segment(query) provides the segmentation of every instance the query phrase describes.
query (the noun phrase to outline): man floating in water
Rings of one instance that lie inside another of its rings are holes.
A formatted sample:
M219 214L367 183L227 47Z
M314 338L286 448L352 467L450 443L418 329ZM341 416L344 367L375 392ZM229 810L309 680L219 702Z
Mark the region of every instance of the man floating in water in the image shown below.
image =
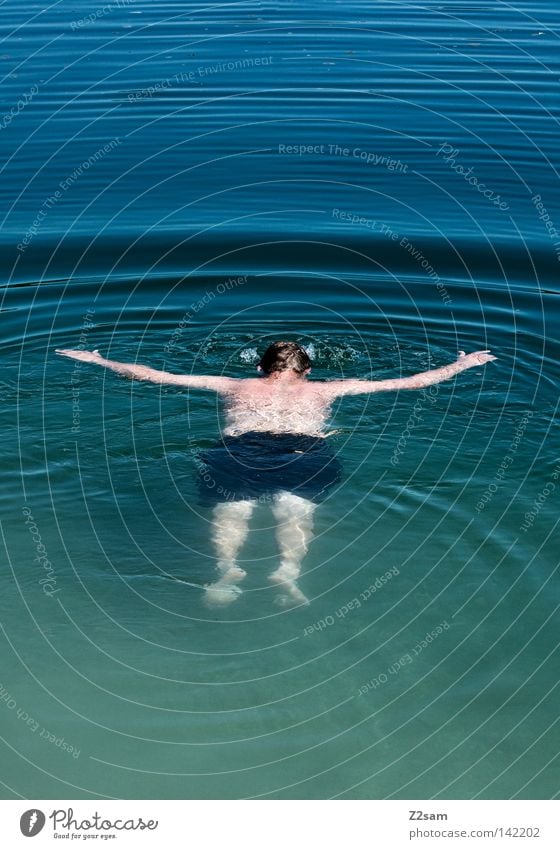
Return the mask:
M202 502L213 505L213 540L216 548L219 579L205 588L206 600L212 604L227 604L235 600L241 592L239 584L247 574L238 564L237 558L248 533L249 520L256 504L268 499L277 523L277 537L281 558L280 566L268 579L280 589L278 600L281 605L307 604L308 600L297 585L303 559L312 538L314 509L340 478L341 466L327 446L325 429L333 401L340 396L403 389L420 389L451 378L463 371L497 359L487 350L466 354L462 350L454 363L405 378L382 380L342 379L323 382L306 380L312 364L305 349L295 342L279 341L268 346L258 365L262 377L242 379L214 376L172 374L141 365L123 363L105 359L97 351L57 350L58 354L108 368L128 378L217 392L224 400L226 419L222 440L216 447L202 453L199 471L199 484Z

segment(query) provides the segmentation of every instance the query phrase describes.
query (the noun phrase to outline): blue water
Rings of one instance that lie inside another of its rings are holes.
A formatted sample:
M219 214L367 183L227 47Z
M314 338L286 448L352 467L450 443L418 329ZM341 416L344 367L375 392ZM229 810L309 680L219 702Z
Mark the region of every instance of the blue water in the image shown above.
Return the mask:
M0 123L3 370L0 389L5 419L0 477L2 548L1 782L4 798L552 798L558 787L558 562L556 534L560 481L556 436L559 374L558 11L555 2L244 2L219 5L171 2L21 4L11 0L0 7L2 102ZM246 591L231 608L211 611L202 604L202 586L215 576L209 509L196 506L195 454L214 443L222 421L213 394L137 383L54 356L55 347L99 348L104 356L172 370L250 376L266 343L285 336L307 345L314 358L313 378L402 376L452 361L460 350L492 349L498 360L441 385L430 400L411 393L348 397L335 406L331 444L344 466L344 482L316 512L316 533L299 582L311 606L287 611L276 607L266 577L278 564L270 512L259 507L243 557Z

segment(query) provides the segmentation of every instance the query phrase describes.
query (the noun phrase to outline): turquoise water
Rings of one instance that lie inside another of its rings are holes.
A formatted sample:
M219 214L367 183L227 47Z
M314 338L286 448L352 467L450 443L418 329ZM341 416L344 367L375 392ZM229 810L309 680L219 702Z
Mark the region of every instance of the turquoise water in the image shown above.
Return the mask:
M5 420L0 477L2 548L2 795L6 798L551 798L558 793L558 590L556 526L560 494L560 463L555 442L559 369L558 34L559 14L553 2L474 3L236 3L221 6L176 2L2 4L0 17L3 98L1 128L3 220L0 234L4 368L0 384ZM271 515L264 505L255 514L242 563L248 572L243 595L228 609L210 610L202 604L202 586L214 578L215 560L209 537L211 511L196 505L195 454L214 443L222 420L213 394L137 383L54 356L55 347L99 348L106 357L177 371L253 376L258 351L282 336L299 340L314 357L313 379L403 376L452 361L459 350L491 349L499 360L441 385L429 398L412 393L349 397L335 405L330 443L344 467L344 481L316 511L316 531L299 584L312 603L306 608L279 610L266 578L278 564Z

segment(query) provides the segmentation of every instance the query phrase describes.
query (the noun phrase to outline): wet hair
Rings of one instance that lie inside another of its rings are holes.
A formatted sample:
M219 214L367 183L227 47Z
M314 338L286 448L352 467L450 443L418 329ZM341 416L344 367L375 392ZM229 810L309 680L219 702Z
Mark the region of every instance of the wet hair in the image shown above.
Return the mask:
M300 374L303 373L311 367L311 361L305 349L295 342L287 341L278 341L273 343L267 348L258 364L263 371L268 374L289 370L293 370Z

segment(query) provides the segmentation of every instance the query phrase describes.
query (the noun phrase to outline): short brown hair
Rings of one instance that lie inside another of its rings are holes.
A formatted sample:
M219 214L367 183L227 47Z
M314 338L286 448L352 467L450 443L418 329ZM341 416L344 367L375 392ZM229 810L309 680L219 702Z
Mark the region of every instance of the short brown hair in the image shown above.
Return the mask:
M305 349L297 343L288 341L278 341L273 343L267 348L258 364L264 372L268 374L292 369L301 375L303 373L311 367L311 361Z

